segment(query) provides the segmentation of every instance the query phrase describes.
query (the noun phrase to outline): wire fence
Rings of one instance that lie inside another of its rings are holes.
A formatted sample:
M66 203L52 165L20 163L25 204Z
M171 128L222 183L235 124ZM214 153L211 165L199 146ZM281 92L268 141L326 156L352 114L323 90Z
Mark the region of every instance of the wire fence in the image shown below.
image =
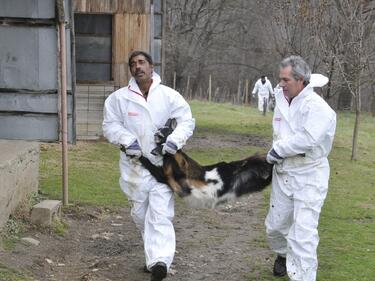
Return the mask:
M222 103L229 102L234 104L251 106L255 106L257 103L257 98L252 96L251 91L253 86L250 79L239 79L237 82L237 87L231 87L228 85L221 85L219 86L214 84L212 75L208 75L208 80L198 86L193 87L193 82L190 76L187 76L186 80L186 84L182 87L176 86L176 71L173 77L173 82L170 86L176 90L181 94L188 100L195 99L211 102Z

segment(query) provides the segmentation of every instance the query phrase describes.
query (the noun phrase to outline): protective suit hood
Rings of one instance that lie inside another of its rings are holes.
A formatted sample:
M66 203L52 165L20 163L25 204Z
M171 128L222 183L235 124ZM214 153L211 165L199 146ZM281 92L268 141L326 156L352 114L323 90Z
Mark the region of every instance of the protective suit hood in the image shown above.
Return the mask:
M310 83L306 86L309 87L322 87L326 85L328 83L329 79L325 76L321 74L311 74L310 81Z
M151 86L149 90L149 92L154 88L161 84L161 79L159 75L154 71L152 73L152 82ZM129 89L138 93L142 93L141 92L137 83L134 77L131 77L131 78L129 81L128 87Z

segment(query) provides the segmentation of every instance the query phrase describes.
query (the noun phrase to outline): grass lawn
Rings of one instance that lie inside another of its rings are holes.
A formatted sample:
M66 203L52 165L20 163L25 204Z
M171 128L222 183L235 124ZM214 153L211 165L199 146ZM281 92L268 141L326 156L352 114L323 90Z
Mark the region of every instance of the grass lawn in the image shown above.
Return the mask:
M351 142L354 120L354 115L350 113L338 113L337 131L333 150L330 156L331 171L330 190L322 212L319 228L321 241L319 247L319 266L318 280L331 281L370 281L375 280L375 184L374 178L375 172L375 119L367 114L362 114L359 142L358 161L351 161ZM102 142L81 142L69 148L69 199L71 203L81 203L105 206L117 206L128 204L118 185L118 149L112 145ZM212 104L196 101L190 101L197 126L196 135L224 134L241 134L261 136L270 139L272 134L271 121L271 113L264 117L254 108L224 104ZM60 149L58 145L47 144L42 146L40 168L40 188L45 195L52 199L61 199L61 180ZM249 146L239 146L225 149L209 148L190 150L189 154L200 163L207 164L225 160L239 159L256 151L265 152L267 148L261 148ZM264 280L278 280L269 275L269 269L260 262L259 267L264 267ZM270 189L265 190L264 214L266 214ZM261 245L268 247L263 236ZM256 280L249 272L248 280Z
M5 267L0 264L0 280L3 281L32 281L32 279L30 279L27 277L22 273L15 271L17 270L10 269Z

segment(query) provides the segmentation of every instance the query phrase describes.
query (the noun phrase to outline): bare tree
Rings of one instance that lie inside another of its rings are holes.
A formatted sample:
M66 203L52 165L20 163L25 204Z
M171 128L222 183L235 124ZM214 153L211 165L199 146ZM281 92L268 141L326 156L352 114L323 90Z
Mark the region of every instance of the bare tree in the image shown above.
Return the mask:
M355 114L355 121L353 133L352 148L351 160L357 159L358 135L360 126L361 106L361 90L364 85L369 83L365 74L369 67L369 58L373 55L368 40L373 29L374 15L375 17L374 9L370 8L371 1L363 0L335 0L334 2L338 17L336 18L342 29L341 36L338 41L338 47L340 51L332 54L337 64L342 77L349 91L353 98Z
M313 71L322 73L329 77L329 85L323 89L323 96L333 108L352 109L361 102L361 95L367 110L370 110L371 93L373 88L374 73L369 70L375 68L375 34L370 32L373 27L374 1L366 0L259 0L255 1L241 0L167 0L166 57L166 70L165 77L171 81L176 81L176 87L183 91L189 83L191 97L201 97L207 94L208 84L211 76L212 87L215 91L214 99L220 101L232 101L238 94L238 80L248 80L252 86L262 73L267 75L273 83L277 80L277 64L282 58L291 54L298 54L305 58L312 67ZM353 50L362 49L359 86L360 90L359 101L354 98L352 79L358 66L358 60ZM364 30L355 29L355 26L359 27L358 20L362 23Z
M233 94L237 93L238 80L250 79L255 80L263 73L272 75L271 53L263 44L265 36L264 32L257 32L259 13L253 8L257 5L254 1L236 0L229 1L219 0L212 0L208 1L200 0L168 0L168 33L167 40L168 68L171 75L175 71L177 75L177 87L185 87L188 74L191 79L190 85L194 96L200 88L208 89L209 74L211 74L216 87L230 89Z
M369 69L373 66L372 62L374 57L374 39L371 35L374 28L375 1L365 0L297 0L293 1L285 0L276 1L264 2L271 11L275 21L270 23L274 39L276 52L281 56L292 54L298 54L306 58L313 67L327 73L331 79L324 97L329 98L333 96L335 92L339 92L338 104L340 108L354 108L356 116L354 124L351 159L357 159L358 134L360 126L360 121L362 94L362 89L367 85L374 89L374 75Z
M186 0L168 1L168 19L170 32L168 37L169 51L173 59L171 60L174 70L177 74L177 87L181 87L183 78L189 76L199 77L207 58L205 55L206 50L209 49L215 34L221 32L218 28L224 0L210 1L199 0L195 1Z
M321 1L297 0L293 1L287 0L282 0L276 1L269 0L265 1L262 1L264 10L265 8L272 16L272 20L267 22L271 29L271 36L273 37L274 49L279 56L280 59L292 54L297 54L305 58L310 64L313 70L317 69L321 65L322 61L321 51L318 47L317 34L322 32L323 27L317 19L320 17L321 12L325 7L325 1Z

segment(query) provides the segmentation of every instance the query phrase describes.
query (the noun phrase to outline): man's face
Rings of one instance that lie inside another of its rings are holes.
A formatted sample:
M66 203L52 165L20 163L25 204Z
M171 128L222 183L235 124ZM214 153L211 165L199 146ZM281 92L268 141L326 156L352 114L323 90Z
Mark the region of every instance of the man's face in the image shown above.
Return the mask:
M304 80L303 79L297 80L292 76L291 71L292 73L292 67L290 66L286 66L288 67L282 68L281 67L279 75L280 83L279 82L280 87L282 87L284 95L291 99L298 95L304 88L303 84Z
M130 70L132 75L138 83L146 82L151 80L152 76L153 69L153 65L151 65L143 55L139 55L132 58L130 64Z

